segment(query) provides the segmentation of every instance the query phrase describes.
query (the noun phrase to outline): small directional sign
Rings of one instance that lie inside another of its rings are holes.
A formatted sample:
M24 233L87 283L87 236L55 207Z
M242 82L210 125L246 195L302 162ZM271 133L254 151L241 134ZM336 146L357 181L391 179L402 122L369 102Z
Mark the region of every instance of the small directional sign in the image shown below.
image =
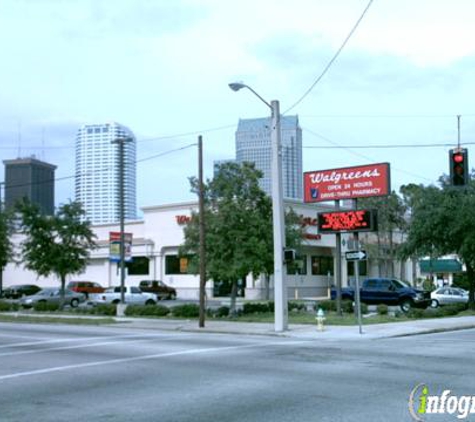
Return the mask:
M348 251L345 253L345 257L347 261L354 261L361 260L365 260L367 259L367 255L366 251L362 250L358 250L360 251Z

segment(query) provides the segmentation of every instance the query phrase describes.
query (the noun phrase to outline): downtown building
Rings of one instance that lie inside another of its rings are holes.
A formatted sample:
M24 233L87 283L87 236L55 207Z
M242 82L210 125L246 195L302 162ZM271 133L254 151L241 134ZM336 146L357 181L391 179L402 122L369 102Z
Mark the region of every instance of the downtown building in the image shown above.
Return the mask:
M271 197L272 185L271 169L272 163L271 130L271 118L257 118L255 119L240 119L235 136L236 148L236 160L238 163L247 162L254 162L257 169L263 172L263 177L260 181L260 187ZM283 194L284 198L296 200L302 200L303 196L303 175L302 152L302 131L299 125L298 116L281 116L281 131Z
M136 139L130 129L115 122L110 123L85 125L79 128L76 139L76 166L75 195L76 201L81 203L86 213L86 218L93 224L106 224L118 222L120 214L119 205L119 194L120 190L119 181L119 145L112 142L119 138L127 138L131 140L124 143L124 215L126 220L136 220Z
M53 215L55 207L55 172L56 166L39 160L33 156L26 158L21 158L3 161L5 168L5 205L7 209L13 208L16 203L25 199L33 204L37 205L42 213L48 215Z

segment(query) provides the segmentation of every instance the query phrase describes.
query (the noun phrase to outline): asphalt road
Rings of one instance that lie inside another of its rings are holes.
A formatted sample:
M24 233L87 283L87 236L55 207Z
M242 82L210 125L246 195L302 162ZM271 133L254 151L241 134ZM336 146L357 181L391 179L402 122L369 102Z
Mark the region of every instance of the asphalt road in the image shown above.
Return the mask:
M0 323L0 422L128 421L192 422L257 421L316 421L412 421L408 408L409 393L419 383L426 383L432 392L448 389L459 395L475 395L475 330L381 340L347 341L315 341L272 337L163 332L125 328ZM426 421L459 420L453 415L427 415ZM466 420L475 420L474 414Z

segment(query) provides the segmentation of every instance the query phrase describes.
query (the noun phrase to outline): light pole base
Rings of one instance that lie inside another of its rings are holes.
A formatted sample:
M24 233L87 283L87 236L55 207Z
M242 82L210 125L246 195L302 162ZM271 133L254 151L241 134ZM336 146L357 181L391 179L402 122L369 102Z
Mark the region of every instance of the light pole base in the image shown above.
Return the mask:
M127 307L127 304L124 304L121 303L117 304L116 312L116 316L119 317L125 317L125 311Z

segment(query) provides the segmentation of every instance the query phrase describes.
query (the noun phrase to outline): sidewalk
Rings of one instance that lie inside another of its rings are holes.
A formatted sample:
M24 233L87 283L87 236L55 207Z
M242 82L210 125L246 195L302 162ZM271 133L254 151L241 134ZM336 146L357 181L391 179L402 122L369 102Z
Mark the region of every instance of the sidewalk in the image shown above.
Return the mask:
M172 331L234 334L241 335L253 335L276 336L314 340L341 340L345 339L358 340L377 339L425 334L439 332L475 328L475 316L468 316L464 317L439 318L370 325L362 325L363 334L360 334L358 325L350 326L325 326L324 331L318 331L316 325L290 324L288 330L279 333L275 332L273 323L252 323L225 321L205 320L205 328L198 328L198 320L174 320L130 318L124 317L116 318L117 322L126 328L152 329Z

